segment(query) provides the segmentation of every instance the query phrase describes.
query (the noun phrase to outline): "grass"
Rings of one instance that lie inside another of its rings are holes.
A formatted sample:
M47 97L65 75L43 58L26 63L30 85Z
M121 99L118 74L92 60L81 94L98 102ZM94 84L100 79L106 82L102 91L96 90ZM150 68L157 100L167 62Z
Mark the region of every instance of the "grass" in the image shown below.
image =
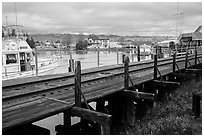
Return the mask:
M201 94L202 90L202 81L200 78L198 81L194 80L184 82L179 88L165 95L164 100L166 101L161 102L157 102L155 107L154 108L150 108L142 119L136 121L134 127L126 126L123 127L120 133L120 134L133 135L187 135L201 135L202 133L202 115L201 113L201 117L197 118L193 116L192 111L192 93L195 92L199 94Z

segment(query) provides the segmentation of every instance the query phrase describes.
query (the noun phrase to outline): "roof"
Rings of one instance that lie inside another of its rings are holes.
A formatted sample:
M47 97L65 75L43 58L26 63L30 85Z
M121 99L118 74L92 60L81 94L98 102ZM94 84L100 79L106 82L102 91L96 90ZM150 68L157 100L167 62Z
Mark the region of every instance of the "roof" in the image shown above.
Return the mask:
M202 40L202 33L198 32L195 32L191 33L187 33L181 34L181 39L184 38L192 38L192 40Z
M27 52L25 51L31 52L32 50L29 45L28 45L26 41L22 40L14 41L16 40L5 40L3 41L2 42L2 51L5 52L11 52L18 51L22 51Z
M200 26L194 31L197 32L202 32L202 26Z
M192 40L202 40L202 26L199 26L194 32L190 33L184 33L180 35L178 39L183 39L181 38L185 39L192 38Z

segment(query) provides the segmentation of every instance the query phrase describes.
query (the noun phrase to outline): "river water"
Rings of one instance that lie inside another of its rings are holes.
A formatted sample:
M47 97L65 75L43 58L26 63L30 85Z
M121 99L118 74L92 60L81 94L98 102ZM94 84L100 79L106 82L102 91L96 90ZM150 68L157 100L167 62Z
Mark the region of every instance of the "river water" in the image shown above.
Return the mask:
M131 52L119 51L118 50L118 54L116 51L98 51L100 52L94 51L72 51L66 50L64 51L40 51L38 52L38 56L39 60L43 59L44 58L52 58L55 56L59 56L63 57L61 59L57 61L56 67L55 67L47 72L43 72L43 73L39 75L53 74L66 73L68 72L68 61L70 58L70 53L74 61L80 61L82 69L85 69L94 67L110 65L117 64L117 61L120 65L122 62L122 55L124 54L127 56L129 56L130 62L139 60L137 58L137 54L132 54ZM147 60L151 59L151 56L140 56L141 60Z
M38 56L39 60L43 59L44 58L51 58L54 56L60 56L62 57L57 63L56 67L46 72L44 72L40 75L52 74L67 73L68 71L68 61L70 58L70 54L75 61L80 61L81 63L82 69L85 69L94 67L110 65L117 64L117 57L118 59L119 64L122 63L122 55L124 54L128 56L129 56L130 62L135 61L137 61L137 55L130 52L119 51L118 53L115 51L99 51L101 52L93 51L70 51L66 50L68 51L40 51L38 52ZM59 124L63 124L63 114L61 113L34 123L33 124L46 128L50 130L52 135L56 134L55 130L55 126ZM75 117L71 119L71 123L73 124L77 123L80 119L76 117ZM141 56L141 60L148 60L152 58L149 56ZM90 105L94 108L96 107L95 103L91 103ZM99 64L98 61L98 55L99 57Z

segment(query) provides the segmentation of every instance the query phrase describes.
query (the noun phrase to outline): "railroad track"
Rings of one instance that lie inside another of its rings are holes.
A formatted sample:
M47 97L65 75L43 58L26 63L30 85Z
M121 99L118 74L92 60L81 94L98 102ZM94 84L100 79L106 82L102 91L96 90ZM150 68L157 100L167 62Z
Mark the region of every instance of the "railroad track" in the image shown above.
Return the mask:
M74 105L74 74L73 73L60 76L47 77L34 80L29 80L23 83L18 81L18 84L8 84L5 82L3 82L2 91L2 130L4 131L16 126L21 125L27 123L31 123L50 116L60 113ZM101 67L96 69L82 70L82 81L81 85L84 95L88 102L95 100L104 96L106 96L122 90L124 85L124 77L123 79L124 68L123 64L118 65L114 65L105 67ZM136 84L147 81L153 79L153 75L154 61L150 60L151 61L146 61L134 63L130 63L129 68L129 73L132 80ZM158 59L158 69L161 70L162 75L171 73L172 69L172 58ZM185 65L185 56L181 57L177 57L176 61L179 67L183 69ZM189 55L188 59L193 65L194 61L194 55ZM202 62L202 55L198 53L198 59ZM60 103L59 101L61 101L67 102L67 104ZM53 101L58 99L58 101Z
M44 96L52 97L63 96L67 96L70 94L74 94L69 91L73 91L74 87L74 75L73 73L62 76L58 76L50 78L46 78L38 81L29 81L25 83L21 83L16 85L8 85L4 86L4 82L3 81L2 94L2 103L3 109L22 104L36 100L40 97L46 97ZM98 69L94 69L86 70L82 71L82 86L81 84L82 89L95 84L99 84L110 79L121 79L123 76L123 71L124 67L123 64L119 64L121 65L114 65L106 67L102 67ZM153 70L154 66L154 62L155 61L151 60L149 61L145 61L133 63L130 63L129 68L130 75L136 75L136 74L144 72L144 71ZM169 67L172 63L172 58L166 58L162 59L158 59L158 67L161 68ZM181 57L177 57L176 62L177 60L177 63L186 61L185 60L185 56ZM188 59L193 61L194 60L194 56L193 55L189 55ZM198 59L199 58L203 57L200 55L198 55Z

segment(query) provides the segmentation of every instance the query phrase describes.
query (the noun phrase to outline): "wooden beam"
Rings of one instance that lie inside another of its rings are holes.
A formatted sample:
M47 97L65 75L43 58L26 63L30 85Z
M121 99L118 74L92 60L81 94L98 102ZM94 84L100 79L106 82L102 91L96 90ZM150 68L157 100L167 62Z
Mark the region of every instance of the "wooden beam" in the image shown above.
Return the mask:
M158 80L154 80L154 83L159 86L171 86L169 87L175 86L179 86L181 84L178 82L164 81Z
M171 75L174 77L187 78L196 78L196 75L194 74L180 73L172 73Z
M112 121L111 120L112 116L110 115L99 112L93 111L91 110L78 107L74 107L70 110L72 115L73 116L77 116L87 120L93 121L97 123L101 124L103 132L102 130L101 134L105 134L105 135L109 134L110 136L110 126Z
M185 69L186 72L195 73L201 73L202 71L202 69Z
M70 111L71 111L71 115L73 116L77 116L82 118L88 120L96 122L100 124L111 124L111 118L112 116L107 114L95 111L93 111L91 110L78 107L74 107L76 106L72 107Z
M127 94L128 94L136 98L137 99L141 99L154 100L155 95L152 93L139 92L131 90L124 90L124 93Z

